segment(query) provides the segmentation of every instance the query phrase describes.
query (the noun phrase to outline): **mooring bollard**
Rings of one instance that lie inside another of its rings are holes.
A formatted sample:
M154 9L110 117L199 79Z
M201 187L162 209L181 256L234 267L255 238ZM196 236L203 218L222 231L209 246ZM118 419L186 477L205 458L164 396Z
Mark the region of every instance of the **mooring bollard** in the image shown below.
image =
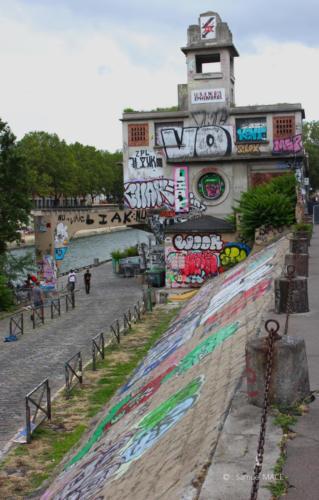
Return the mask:
M287 275L276 278L274 282L275 288L275 312L279 314L282 313L304 313L309 311L307 281L307 277L296 276L294 266L287 266Z
M297 253L289 253L285 255L285 266L294 266L297 275L300 276L308 277L309 269L309 254Z
M294 238L290 238L289 242L290 246L290 252L296 254L308 254L308 239L306 238L298 238L292 237Z
M273 404L287 406L292 406L299 403L310 395L310 389L308 368L305 344L303 339L286 336L281 337L277 335L273 344L272 363L272 368L269 389L269 404ZM249 403L262 408L264 403L265 385L266 363L269 345L267 336L255 339L249 340L246 345L246 364L247 394ZM279 329L279 325L277 321L269 320L266 325L270 323L274 324L276 329L274 333L277 334Z

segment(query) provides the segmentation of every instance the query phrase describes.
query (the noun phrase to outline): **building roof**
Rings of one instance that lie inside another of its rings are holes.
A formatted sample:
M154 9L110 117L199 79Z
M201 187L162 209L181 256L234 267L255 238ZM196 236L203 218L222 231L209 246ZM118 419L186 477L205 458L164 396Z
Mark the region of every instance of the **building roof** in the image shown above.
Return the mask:
M225 48L229 49L232 56L238 58L239 54L236 48L233 43L221 42L212 42L214 43L206 44L200 43L196 44L188 45L190 46L181 47L181 51L186 55L191 52L199 52L207 51L212 52L212 49L217 50Z
M300 103L275 103L277 104L263 105L233 106L229 110L229 115L252 115L272 113L285 113L299 111L302 113L302 118L305 118L305 112ZM158 120L167 120L187 118L191 115L190 111L144 111L124 112L121 121L135 121L155 119Z
M222 233L235 232L235 228L233 224L222 219L207 215L195 219L191 219L181 223L176 223L165 228L165 233L169 234L170 233L204 233L217 232Z

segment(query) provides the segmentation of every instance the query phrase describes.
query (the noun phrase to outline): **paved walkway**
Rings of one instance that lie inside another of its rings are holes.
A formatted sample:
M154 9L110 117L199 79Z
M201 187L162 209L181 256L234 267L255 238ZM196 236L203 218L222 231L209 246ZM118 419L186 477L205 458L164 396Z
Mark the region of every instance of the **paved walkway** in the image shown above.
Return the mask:
M32 330L29 318L29 314L25 314L27 321L27 331L17 342L5 343L1 340L8 334L8 320L0 320L0 458L1 452L8 441L24 423L25 415L24 396L45 378L49 377L51 387L54 393L64 385L64 362L81 350L84 360L88 360L91 354L91 338L102 331L109 332L109 326L116 319L120 319L125 311L142 298L142 288L134 278L127 279L113 275L111 262L91 269L92 277L92 286L90 295L85 295L83 280L83 272L78 274L78 285L79 291L76 295L76 306L74 310L70 309L68 313L63 312L62 316Z
M311 390L315 392L316 400L311 404L309 413L298 419L298 423L293 429L297 434L296 438L288 442L287 459L284 472L288 477L291 487L288 492L287 500L314 500L319 498L319 467L318 463L319 455L319 352L319 227L314 225L314 232L309 251L310 255L309 264L310 265L308 283L309 304L310 312L305 314L293 315L289 322L289 335L301 337L305 339Z

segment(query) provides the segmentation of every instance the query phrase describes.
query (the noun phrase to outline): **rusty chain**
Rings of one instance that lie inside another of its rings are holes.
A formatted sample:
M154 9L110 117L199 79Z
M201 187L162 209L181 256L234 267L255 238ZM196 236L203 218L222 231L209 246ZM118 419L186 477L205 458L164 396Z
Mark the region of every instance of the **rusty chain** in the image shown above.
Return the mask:
M259 486L260 476L262 468L264 449L266 429L267 418L269 403L269 395L272 371L275 341L280 339L282 337L277 333L279 330L279 323L275 320L269 319L265 324L265 328L268 333L268 337L265 339L268 345L267 354L266 372L265 377L265 386L263 406L260 431L256 459L252 481L251 495L250 500L256 500L257 498ZM276 326L271 327L271 323Z
M288 291L287 296L286 313L286 317L284 331L284 335L287 335L288 331L289 317L292 312L292 306L293 290L292 281L295 276L295 273L296 269L294 265L288 265L287 268L286 272L286 276L288 279Z

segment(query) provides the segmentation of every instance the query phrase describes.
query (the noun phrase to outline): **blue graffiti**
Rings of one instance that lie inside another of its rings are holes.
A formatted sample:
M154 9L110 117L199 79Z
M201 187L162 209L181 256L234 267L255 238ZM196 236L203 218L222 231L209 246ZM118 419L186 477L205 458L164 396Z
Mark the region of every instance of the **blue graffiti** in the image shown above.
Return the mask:
M265 141L267 137L267 128L265 127L257 127L249 128L243 127L245 128L238 128L237 131L237 139L240 141Z

